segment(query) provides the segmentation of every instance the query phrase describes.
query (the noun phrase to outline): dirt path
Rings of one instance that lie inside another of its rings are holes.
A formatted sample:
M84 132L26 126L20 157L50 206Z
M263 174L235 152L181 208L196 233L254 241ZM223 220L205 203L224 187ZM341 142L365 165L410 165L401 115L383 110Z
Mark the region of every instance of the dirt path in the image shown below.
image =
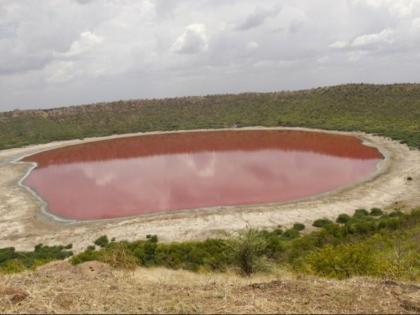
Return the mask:
M352 213L354 209L375 207L388 208L408 208L420 205L420 150L410 150L407 146L386 138L360 133L341 133L358 136L368 145L376 146L385 157L385 161L379 163L375 174L364 182L324 194L296 202L275 205L218 207L195 210L181 211L175 213L147 215L137 217L90 222L58 222L45 215L41 210L42 203L26 189L18 184L32 166L30 163L18 163L14 162L25 156L48 149L97 140L128 136L126 135L56 142L22 148L0 151L0 247L13 246L20 250L32 249L34 245L41 243L50 245L73 243L76 251L83 249L99 236L105 234L118 240L143 238L148 234L157 234L162 241L196 239L202 239L211 236L219 236L248 227L272 227L280 225L286 226L298 221L310 225L313 220L322 217L334 218L341 213ZM309 130L301 128L288 128L286 129ZM265 129L257 127L245 129ZM414 179L409 182L408 177Z

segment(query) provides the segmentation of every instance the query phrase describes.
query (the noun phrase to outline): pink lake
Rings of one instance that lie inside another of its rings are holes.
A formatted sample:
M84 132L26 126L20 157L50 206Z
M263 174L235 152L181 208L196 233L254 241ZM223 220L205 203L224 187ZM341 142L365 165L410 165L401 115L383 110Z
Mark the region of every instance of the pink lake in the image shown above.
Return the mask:
M123 217L162 212L227 205L261 204L292 201L330 191L364 179L374 172L376 165L382 156L377 149L363 145L357 137L314 132L298 131L248 131L235 131L182 132L121 138L88 143L42 152L24 159L38 164L24 182L41 196L48 204L48 211L61 218L87 220Z

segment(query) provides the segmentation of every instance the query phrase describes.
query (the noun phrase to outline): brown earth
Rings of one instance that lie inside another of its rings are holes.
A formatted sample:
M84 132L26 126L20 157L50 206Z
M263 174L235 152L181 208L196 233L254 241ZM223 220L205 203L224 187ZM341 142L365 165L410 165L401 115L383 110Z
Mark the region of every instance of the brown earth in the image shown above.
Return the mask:
M355 278L343 281L323 279L309 276L297 277L280 271L270 275L256 275L248 279L234 274L204 274L155 268L151 269L138 268L133 271L117 271L104 264L97 262L88 262L75 267L66 262L55 262L39 268L34 272L0 276L0 312L5 313L168 313L396 313L420 313L420 285L365 278Z

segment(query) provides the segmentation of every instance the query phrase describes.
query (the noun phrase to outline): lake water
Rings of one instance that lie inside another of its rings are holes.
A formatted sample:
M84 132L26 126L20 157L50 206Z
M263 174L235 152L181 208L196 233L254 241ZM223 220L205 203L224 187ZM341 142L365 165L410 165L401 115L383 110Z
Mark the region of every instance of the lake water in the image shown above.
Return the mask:
M87 143L43 152L27 157L25 161L35 161L38 165L25 180L25 184L38 193L47 203L50 212L62 218L86 220L121 217L178 210L228 205L260 204L292 201L326 192L361 180L373 173L376 164L383 156L374 148L362 145L360 139L350 136L300 131L246 131L183 132L130 137Z

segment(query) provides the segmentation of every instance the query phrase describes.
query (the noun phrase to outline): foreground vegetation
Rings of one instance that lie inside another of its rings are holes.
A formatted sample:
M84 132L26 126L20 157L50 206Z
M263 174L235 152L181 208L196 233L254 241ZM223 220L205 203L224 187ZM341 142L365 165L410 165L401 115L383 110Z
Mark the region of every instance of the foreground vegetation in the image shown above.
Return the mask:
M420 84L373 85L356 84L292 92L264 93L247 93L236 95L222 95L199 97L190 97L156 100L134 100L45 110L27 111L16 111L0 113L0 149L53 141L134 132L206 128L220 128L250 126L294 126L351 131L360 131L387 136L401 141L413 147L420 148Z
M294 271L342 279L358 275L384 277L409 280L420 280L420 208L407 214L397 211L383 215L381 210L374 208L370 212L359 208L352 217L342 214L337 219L338 224L326 219L316 220L313 225L320 227L315 231L301 235L302 225L297 223L290 229L284 231L278 228L271 231L263 230L249 230L232 239L211 239L204 241L164 243L159 243L157 236L148 236L147 240L128 242L109 242L105 235L96 241L100 249L92 246L70 260L75 264L92 260L102 261L118 268L133 268L138 265L147 267L160 266L176 269L219 271L230 269L236 269L247 275L259 271L267 271L271 268L277 267L286 268Z
M294 272L341 279L357 276L369 276L418 281L420 280L420 209L416 209L408 214L397 211L385 214L380 209L374 208L369 211L362 209L357 209L352 217L342 213L334 222L327 219L316 220L312 225L318 228L308 233L302 233L306 226L298 223L286 231L279 228L271 230L248 230L235 237L224 239L210 239L203 241L160 243L157 236L148 235L147 239L132 242L109 240L107 236L100 237L82 253L71 257L71 263L76 264L88 261L99 261L107 263L116 268L133 269L137 266L154 267L159 266L174 269L183 269L195 271L217 271L236 270L246 276L258 271L269 271L274 268L287 269ZM67 258L73 254L68 250L72 245L50 247L38 245L33 252L16 252L12 248L0 250L0 271L5 272L18 272L54 260Z
M29 269L34 269L38 266L42 265L55 260L62 260L68 258L74 254L70 250L73 246L70 244L66 246L45 246L40 244L35 247L33 251L23 252L16 251L15 248L12 247L0 249L0 272L7 273L11 273L20 272Z

